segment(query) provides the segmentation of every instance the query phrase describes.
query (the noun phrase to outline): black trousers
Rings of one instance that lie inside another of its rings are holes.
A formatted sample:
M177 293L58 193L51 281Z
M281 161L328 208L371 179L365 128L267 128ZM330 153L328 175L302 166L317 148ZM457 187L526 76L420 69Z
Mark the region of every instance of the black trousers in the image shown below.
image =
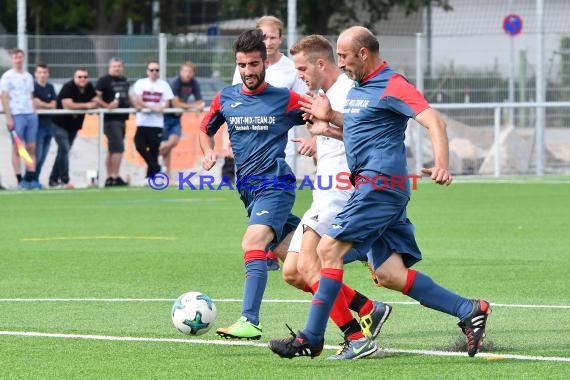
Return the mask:
M155 172L160 172L161 168L158 162L159 150L163 129L158 127L144 127L138 126L134 138L136 150L143 158L147 165L147 178L152 177Z

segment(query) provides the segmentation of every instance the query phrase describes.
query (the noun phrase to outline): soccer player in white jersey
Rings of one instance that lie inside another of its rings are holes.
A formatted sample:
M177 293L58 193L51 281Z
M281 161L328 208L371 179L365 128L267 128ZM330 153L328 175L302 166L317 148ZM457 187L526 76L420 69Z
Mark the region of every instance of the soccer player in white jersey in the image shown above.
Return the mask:
M321 237L327 230L332 220L342 209L353 192L352 188L348 190L342 190L337 178L338 173L349 173L343 141L329 137L317 136L317 177L314 182L313 201L311 206L304 216L292 239L283 268L283 277L290 284L313 294L318 287L321 266L316 249ZM341 360L362 358L372 354L378 349L374 341L391 310L390 306L377 301L372 301L344 284L331 312L331 318L343 332L345 341L340 351L328 359ZM299 76L312 91L325 91L332 104L333 109L340 110L344 107L346 97L353 83L336 65L332 45L321 35L312 35L304 38L293 45L290 52ZM349 307L360 315L362 327L357 322L350 312ZM343 134L339 128L338 135ZM300 273L302 281L298 278Z

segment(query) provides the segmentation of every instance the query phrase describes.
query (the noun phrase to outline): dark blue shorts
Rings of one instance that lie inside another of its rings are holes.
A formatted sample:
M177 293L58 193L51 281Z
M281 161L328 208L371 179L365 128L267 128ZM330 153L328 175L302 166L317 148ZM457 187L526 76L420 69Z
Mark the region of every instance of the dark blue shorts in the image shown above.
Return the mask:
M171 135L175 135L179 137L181 136L181 125L179 117L164 116L164 124L162 136L161 141L167 141Z
M357 261L365 262L369 260L368 259L367 252L363 252L356 249L351 249L343 258L343 262L344 264L348 264Z
M375 270L394 252L401 253L405 266L410 267L421 260L421 253L415 240L413 225L407 217L406 208L408 197L401 193L389 190L375 190L371 185L361 186L352 194L344 208L333 220L326 234L338 240L353 243L353 248L362 253L366 251Z
M239 190L241 199L245 206L249 220L248 225L260 224L271 227L275 233L275 237L270 246L274 246L280 243L289 233L295 231L301 219L291 213L295 200L295 190L269 189L262 189L250 190L243 188Z

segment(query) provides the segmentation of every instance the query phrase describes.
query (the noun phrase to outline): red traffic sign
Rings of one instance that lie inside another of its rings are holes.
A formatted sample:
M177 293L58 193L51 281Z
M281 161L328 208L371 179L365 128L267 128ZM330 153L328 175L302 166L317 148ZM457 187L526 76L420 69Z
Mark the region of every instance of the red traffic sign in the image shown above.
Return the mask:
M515 36L522 32L523 23L522 19L519 15L515 14L509 14L504 18L503 23L503 28L506 33L511 36Z

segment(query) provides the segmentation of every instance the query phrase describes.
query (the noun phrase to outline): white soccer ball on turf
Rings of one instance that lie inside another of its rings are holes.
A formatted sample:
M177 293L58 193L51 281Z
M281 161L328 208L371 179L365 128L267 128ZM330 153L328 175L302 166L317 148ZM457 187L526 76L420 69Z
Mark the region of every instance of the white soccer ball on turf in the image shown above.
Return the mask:
M217 313L215 304L209 296L199 292L187 292L178 297L172 308L172 324L181 332L188 335L201 335L207 332L213 325L216 319Z

